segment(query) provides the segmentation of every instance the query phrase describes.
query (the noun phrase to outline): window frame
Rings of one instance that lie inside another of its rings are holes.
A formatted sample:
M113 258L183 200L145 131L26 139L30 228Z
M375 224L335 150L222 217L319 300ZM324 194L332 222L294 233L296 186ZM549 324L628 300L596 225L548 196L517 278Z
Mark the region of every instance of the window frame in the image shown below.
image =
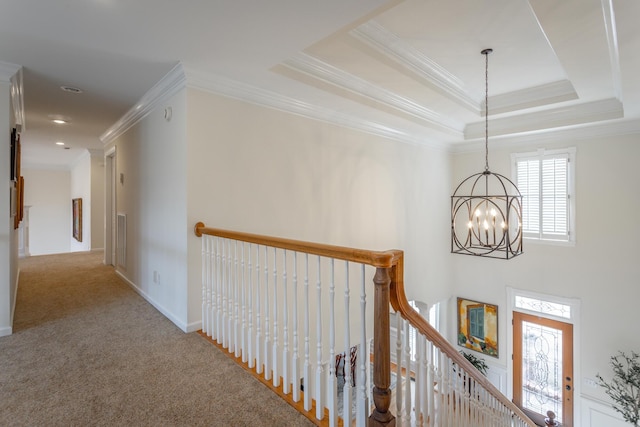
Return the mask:
M546 159L550 159L562 156L568 158L567 169L567 193L568 197L567 206L568 210L567 221L567 234L566 238L554 238L544 234L542 226L542 211L539 212L539 230L535 235L531 233L524 233L523 236L529 242L538 242L548 244L567 246L574 246L576 241L576 223L575 218L576 208L575 180L576 158L576 147L568 147L559 149L548 149L540 148L535 151L516 153L511 153L512 173L512 178L514 183L518 186L518 162L525 160L536 160L540 162ZM541 201L542 199L543 184L541 179L539 189L539 195Z

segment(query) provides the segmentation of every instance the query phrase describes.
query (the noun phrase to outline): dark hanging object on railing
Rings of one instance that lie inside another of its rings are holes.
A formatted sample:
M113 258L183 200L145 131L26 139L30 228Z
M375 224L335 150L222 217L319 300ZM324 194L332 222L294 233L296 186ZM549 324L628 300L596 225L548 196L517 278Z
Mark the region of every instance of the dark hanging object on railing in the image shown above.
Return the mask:
M504 176L490 171L488 161L488 55L493 49L486 49L481 52L486 57L485 70L485 170L467 178L459 184L451 198L451 253L505 259L510 259L522 253L522 196L514 183Z

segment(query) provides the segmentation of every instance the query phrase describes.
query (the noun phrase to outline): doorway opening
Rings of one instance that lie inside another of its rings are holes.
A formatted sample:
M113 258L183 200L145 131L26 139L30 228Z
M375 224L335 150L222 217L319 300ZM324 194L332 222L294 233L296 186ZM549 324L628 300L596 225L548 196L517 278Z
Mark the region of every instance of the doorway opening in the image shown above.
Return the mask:
M543 426L548 411L555 413L555 419L564 427L579 425L579 414L577 400L579 396L579 382L574 378L579 378L579 358L574 357L579 344L578 337L579 301L575 300L509 289L509 311L512 315L511 330L508 336L512 354L510 370L512 379L509 383L509 392L514 402L537 424Z
M105 239L104 264L115 266L116 258L116 205L117 173L116 148L114 147L105 153L105 183L106 187L105 192Z

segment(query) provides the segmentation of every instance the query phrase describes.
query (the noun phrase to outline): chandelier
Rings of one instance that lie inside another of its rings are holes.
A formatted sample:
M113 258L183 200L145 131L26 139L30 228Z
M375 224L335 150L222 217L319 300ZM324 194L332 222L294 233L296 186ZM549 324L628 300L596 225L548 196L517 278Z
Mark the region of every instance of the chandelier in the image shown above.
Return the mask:
M510 259L522 253L522 196L514 183L504 176L490 171L488 159L488 55L494 50L485 48L481 53L485 56L485 168L482 172L469 176L458 185L451 198L451 253L505 259Z

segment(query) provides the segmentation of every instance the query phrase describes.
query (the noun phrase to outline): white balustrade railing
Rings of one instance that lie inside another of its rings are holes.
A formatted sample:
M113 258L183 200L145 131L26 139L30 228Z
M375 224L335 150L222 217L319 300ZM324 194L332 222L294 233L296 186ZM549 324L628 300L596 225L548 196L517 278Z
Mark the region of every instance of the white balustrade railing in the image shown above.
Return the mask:
M342 418L343 425L383 425L395 416L397 426L462 427L534 427L533 423L489 382L409 305L404 296L402 277L402 253L398 251L374 252L326 246L206 228L200 223L195 230L202 240L202 332L294 402L301 401L307 415L335 427ZM397 311L394 324L388 326L390 305ZM358 303L350 301L352 292L360 296ZM390 329L395 329L394 341L389 343ZM378 325L387 325L386 331L381 331Z
M367 307L367 283L375 272L375 268L360 264L353 269L355 263L332 258L214 236L202 235L203 319L202 331L278 388L297 403L304 394L304 407L308 412L315 401L315 417L319 420L327 418L330 426L338 425L339 416L349 424L354 420L358 426L365 426L370 412L368 391L372 385L368 374L370 361L367 342L371 336L371 307ZM351 307L349 285L353 281L362 283L359 308ZM358 369L352 370L351 333L360 334L357 355ZM303 274L303 292L298 292L298 270ZM315 278L315 291L310 293L310 276ZM344 369L337 369L336 360L338 355ZM358 372L357 380L353 380L353 372ZM360 410L351 412L354 405ZM313 346L315 354L310 351Z

